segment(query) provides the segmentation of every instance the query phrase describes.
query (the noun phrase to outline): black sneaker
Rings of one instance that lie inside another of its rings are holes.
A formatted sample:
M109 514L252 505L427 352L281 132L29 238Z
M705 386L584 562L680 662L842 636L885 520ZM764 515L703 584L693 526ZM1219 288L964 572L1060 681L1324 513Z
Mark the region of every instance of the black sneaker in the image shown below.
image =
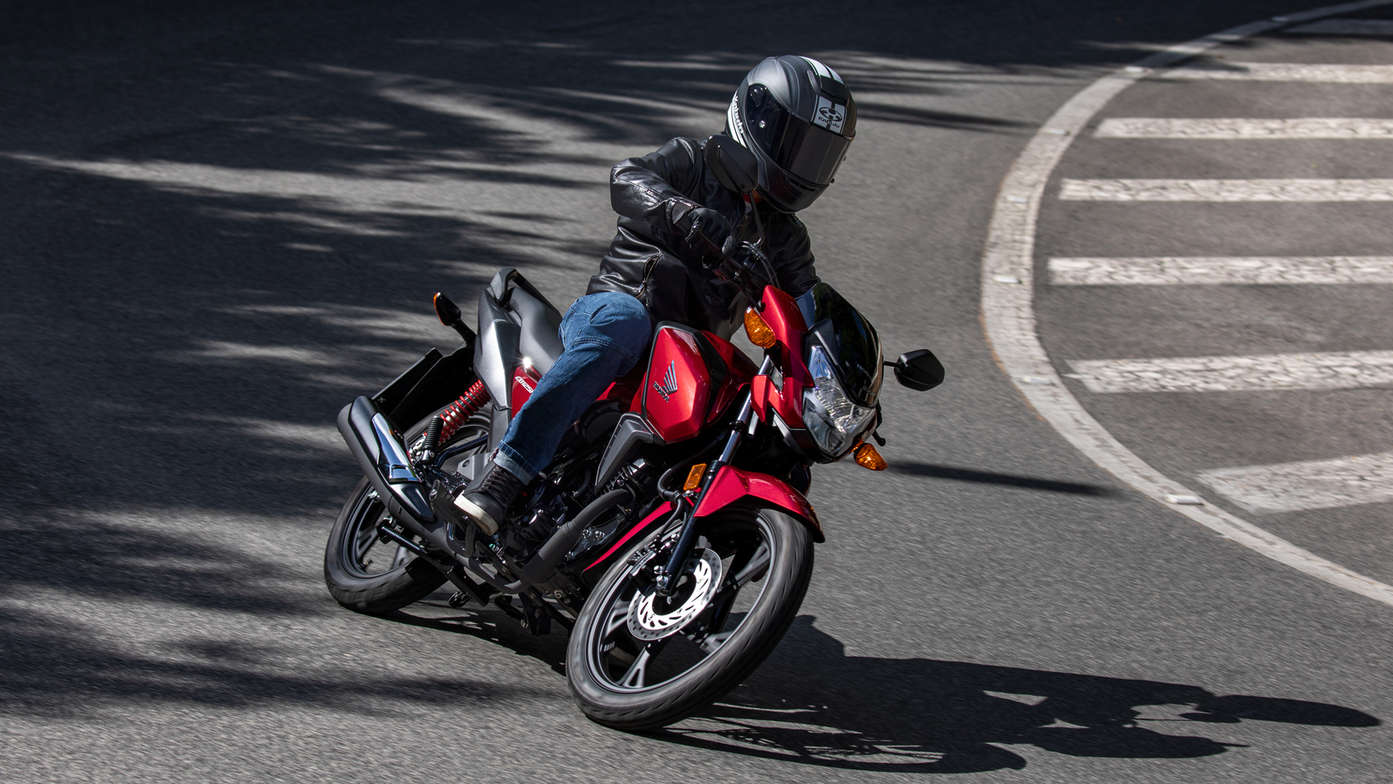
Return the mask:
M480 530L491 536L498 532L509 508L513 505L523 488L523 482L501 466L491 463L483 476L456 496L453 503L454 507L470 519Z

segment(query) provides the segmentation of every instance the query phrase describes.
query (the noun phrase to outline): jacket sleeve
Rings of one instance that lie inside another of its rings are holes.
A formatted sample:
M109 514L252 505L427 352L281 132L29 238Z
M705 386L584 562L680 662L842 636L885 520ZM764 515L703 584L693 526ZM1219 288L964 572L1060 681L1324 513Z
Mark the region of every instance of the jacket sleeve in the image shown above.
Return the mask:
M795 297L800 296L814 286L819 280L814 267L814 258L806 228L798 218L790 215L777 245L778 251L776 257L772 260L779 278L780 287Z
M696 142L679 136L671 140L655 151L644 156L626 159L615 165L611 172L611 199L613 208L619 215L642 223L650 236L672 251L680 250L685 237L676 224L688 212L700 206L690 195L698 191L701 175L700 152Z

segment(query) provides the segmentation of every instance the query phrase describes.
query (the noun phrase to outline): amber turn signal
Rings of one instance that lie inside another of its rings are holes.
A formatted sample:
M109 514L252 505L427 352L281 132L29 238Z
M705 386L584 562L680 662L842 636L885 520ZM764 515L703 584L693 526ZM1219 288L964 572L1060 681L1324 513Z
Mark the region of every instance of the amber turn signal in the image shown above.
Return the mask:
M777 339L773 330L770 326L754 308L750 307L746 311L744 317L744 324L748 337L753 344L761 348L769 348L775 345Z
M457 305L447 296L441 292L436 292L433 297L433 307L439 320L446 326L452 326L460 321L462 314Z
M855 462L865 468L875 471L881 471L887 468L888 464L871 443L863 443L855 449L854 456Z
M683 486L684 492L695 492L701 485L703 476L707 467L707 463L700 463L692 466L686 479Z

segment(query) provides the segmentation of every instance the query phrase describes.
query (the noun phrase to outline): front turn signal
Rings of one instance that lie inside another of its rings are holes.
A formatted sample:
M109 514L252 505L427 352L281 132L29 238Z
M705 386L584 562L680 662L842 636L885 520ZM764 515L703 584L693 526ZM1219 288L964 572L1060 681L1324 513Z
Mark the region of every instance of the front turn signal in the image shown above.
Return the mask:
M700 488L703 476L707 467L707 463L700 463L692 466L686 479L683 486L684 492L693 492Z
M875 471L881 471L886 470L888 464L885 460L878 452L872 444L864 442L855 449L854 456L855 462L865 468Z
M744 317L744 325L748 336L751 342L758 347L766 349L775 345L777 338L772 328L754 308L750 307L746 311Z

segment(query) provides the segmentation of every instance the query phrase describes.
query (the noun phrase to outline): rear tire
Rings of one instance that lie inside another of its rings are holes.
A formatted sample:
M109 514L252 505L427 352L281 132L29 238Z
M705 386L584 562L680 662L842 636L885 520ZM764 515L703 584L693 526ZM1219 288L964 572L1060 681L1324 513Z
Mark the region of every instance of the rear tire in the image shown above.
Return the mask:
M635 731L655 729L674 722L705 706L741 682L767 657L795 618L809 583L813 564L813 542L805 524L779 510L748 509L714 518L703 525L709 555L731 563L718 577L719 585L700 613L663 639L647 642L632 635L634 601L651 583L644 554L615 564L599 582L578 617L569 642L566 663L568 681L582 711L593 721L616 729ZM702 651L699 662L671 677L648 686L643 672L633 679L633 666L616 678L615 674L624 668L623 657L614 665L615 651L631 659L658 662L669 643L685 638ZM759 594L734 627L729 629L730 607L743 588L737 587L727 597L729 577L756 570L755 576L745 578L752 589L759 582ZM729 532L742 530L751 531L767 544L768 566L758 572L759 551ZM707 643L694 641L701 629L724 639L708 650ZM674 615L681 615L679 598L664 606ZM735 542L729 554L722 552L722 540ZM729 599L723 614L719 608L723 598ZM649 604L646 614L651 618L656 604Z
M354 611L375 615L387 614L424 598L443 584L446 577L429 563L408 554L404 561L400 551L394 556L392 568L376 574L369 573L366 566L350 552L367 536L376 536L363 528L370 525L374 530L385 513L380 501L374 500L371 483L365 477L358 484L341 510L329 535L324 558L324 575L328 591L339 604Z
M438 569L395 544L376 541L376 527L387 515L385 507L375 497L372 484L364 477L355 487L336 518L326 545L324 560L324 575L328 591L340 605L355 611L375 615L390 613L424 598L442 585L447 578ZM452 444L489 435L489 422L487 413L477 411L450 438ZM437 412L413 426L406 439L408 445L419 438ZM444 470L455 470L460 460L485 448L481 446L448 461ZM375 571L370 569L371 562L379 558L387 560L388 569ZM378 552L392 552L389 558Z

